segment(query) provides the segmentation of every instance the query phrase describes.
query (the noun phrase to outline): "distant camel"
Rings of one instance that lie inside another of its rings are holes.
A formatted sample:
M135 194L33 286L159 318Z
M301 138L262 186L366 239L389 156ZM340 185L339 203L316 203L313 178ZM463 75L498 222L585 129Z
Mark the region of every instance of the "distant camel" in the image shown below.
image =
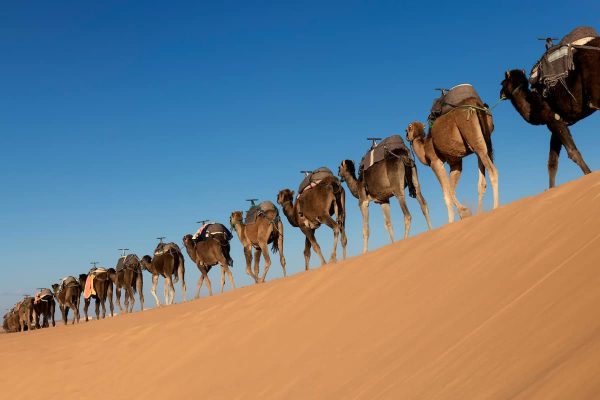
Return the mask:
M156 302L156 306L160 306L160 302L156 294L156 289L158 282L159 276L163 276L165 279L164 289L165 305L170 305L173 303L175 290L173 282L177 282L181 278L182 298L184 302L186 298L185 267L183 255L178 245L174 243L164 243L160 242L156 247L153 258L146 254L140 261L142 268L148 270L152 275L152 287L151 292Z
M130 254L119 258L114 272L110 277L115 286L116 302L120 313L124 312L120 302L121 294L121 289L125 289L125 312L132 312L135 304L135 292L137 291L140 301L142 312L144 309L143 282L142 269L140 261L136 254Z
M462 172L462 159L474 152L478 158L479 179L478 184L478 212L482 211L482 201L486 186L485 171L488 169L493 190L494 208L498 208L498 172L493 162L493 151L491 137L493 129L493 123L491 115L481 110L486 106L474 98L467 98L456 105L453 110L437 118L430 130L429 135L425 136L424 125L420 122L416 121L408 125L406 136L420 162L431 167L441 185L448 212L448 222L454 222L454 204L461 218L471 215L470 210L462 205L456 197L456 188ZM449 180L443 163L448 163L450 167L450 176Z
M35 325L36 329L49 327L49 321L51 320L53 328L55 325L55 320L54 316L55 312L55 302L53 292L49 289L43 288L34 296L34 315ZM39 320L42 316L42 323L40 326Z
M102 308L102 318L106 318L106 307L105 303L107 299L109 300L110 314L112 317L114 313L114 306L112 297L113 289L112 282L110 279L110 275L113 269L97 268L92 270L87 274L79 274L79 281L80 285L83 289L84 297L84 309L85 321L88 322L88 310L92 299L95 299L95 312L97 321L100 317L100 305ZM90 294L86 297L86 281L93 278L93 283L92 285L94 293Z
M408 149L400 158L396 155L390 155L361 172L356 179L355 166L353 160L343 160L340 166L338 174L347 184L352 195L358 199L363 221L363 253L367 253L369 234L369 213L368 208L371 201L380 204L383 214L386 228L391 242L395 240L390 214L390 205L389 201L392 196L397 198L403 213L405 226L404 238L408 238L411 222L411 216L406 203L404 189L408 187L410 195L417 198L430 230L431 226L427 204L421 193L415 164L408 154Z
M64 324L66 325L68 320L68 313L69 309L73 310L74 316L72 323L73 325L76 320L79 324L80 315L79 312L80 296L81 298L82 289L76 278L72 276L68 276L62 280L60 284L53 284L52 287L56 299L60 308Z
M233 289L235 289L235 283L230 268L233 263L230 254L230 247L231 233L221 224L210 224L205 228L214 231L202 240L194 240L192 235L188 234L183 237L183 243L189 256L196 264L201 274L197 284L195 298L199 298L201 288L205 279L210 296L212 296L212 286L208 274L212 266L219 264L221 267L221 292L224 292L225 278L226 274Z
M34 306L34 298L30 296L26 296L16 305L15 309L17 314L18 314L19 328L20 331L26 331L25 327L29 331L35 329L35 324L32 323L35 317Z
M310 254L311 245L319 257L322 265L326 262L322 254L320 247L315 238L315 230L325 223L334 231L334 241L330 261L336 262L336 254L338 239L340 232L344 260L346 256L346 248L347 240L345 230L345 192L339 180L333 174L321 180L311 188L301 193L302 201L301 212L299 208L300 199L294 200L294 192L289 189L283 189L278 194L277 201L281 206L286 217L291 225L300 229L306 237L304 253L305 263L305 269L309 270Z
M234 211L230 217L230 224L235 230L244 249L244 253L246 261L246 273L252 277L256 283L265 282L266 276L271 264L271 260L268 249L268 244L272 243L272 249L273 253L279 252L281 265L283 270L283 275L286 276L286 261L283 252L283 224L279 216L279 212L273 203L269 201L265 201L259 205L252 208L249 212L253 214L251 223L244 223L242 211ZM259 265L261 253L265 260L265 268L262 277L259 278ZM252 253L254 247L254 273L251 269Z
M3 329L8 333L20 332L20 325L19 316L18 312L14 306L12 309L7 312L4 316L3 321Z
M573 56L573 68L564 80L564 84L556 84L544 97L537 91L530 90L528 80L524 70L514 70L505 72L505 78L502 82L501 98L508 98L520 115L529 123L535 125L546 125L551 132L550 147L548 160L549 188L554 187L561 147L564 146L570 159L578 165L584 174L589 174L591 170L585 162L572 137L569 127L600 109L600 38L596 38L585 45L597 49L577 49Z

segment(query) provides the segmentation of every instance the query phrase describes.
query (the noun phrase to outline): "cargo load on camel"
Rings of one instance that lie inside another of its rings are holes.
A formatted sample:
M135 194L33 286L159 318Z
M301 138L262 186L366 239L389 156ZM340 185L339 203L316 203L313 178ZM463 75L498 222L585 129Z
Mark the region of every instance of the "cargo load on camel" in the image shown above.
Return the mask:
M413 168L414 162L410 154L410 151L404 142L401 136L397 135L393 135L384 139L378 143L373 142L373 144L362 159L359 168L359 176L375 164L389 157L393 157L402 160L405 166Z
M313 171L307 172L306 175L300 184L298 189L298 193L297 197L300 197L302 193L313 188L319 184L322 180L328 177L334 177L333 172L326 167L321 167Z
M436 119L445 114L459 107L461 102L470 98L476 99L476 103L483 107L485 105L471 84L460 84L450 89L442 89L442 95L438 98L434 100L430 113L428 117L429 125L432 126Z
M577 27L563 38L557 45L552 45L551 39L547 39L548 45L546 51L532 69L530 75L529 81L533 90L537 91L545 97L547 97L550 90L560 82L566 88L565 80L569 74L575 67L573 60L574 53L581 49L595 49L600 51L597 47L586 46L587 43L598 37L598 33L592 27Z

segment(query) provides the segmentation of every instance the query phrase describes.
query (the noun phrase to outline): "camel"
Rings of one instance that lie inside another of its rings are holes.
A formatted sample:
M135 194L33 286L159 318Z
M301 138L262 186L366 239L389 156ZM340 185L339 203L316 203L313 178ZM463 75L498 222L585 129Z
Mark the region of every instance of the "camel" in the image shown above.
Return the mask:
M20 332L20 328L19 315L15 307L14 307L4 315L3 322L3 329L8 333Z
M19 331L31 330L35 329L35 324L32 324L35 318L34 303L34 298L30 296L27 296L17 303L14 310L18 316L19 327Z
M420 162L431 167L441 186L448 213L448 219L450 223L454 221L454 205L458 210L460 217L464 218L471 215L470 210L461 204L456 197L456 188L462 172L462 159L473 153L477 153L479 174L478 187L478 214L482 209L482 202L486 187L485 170L489 170L489 176L493 191L493 204L494 209L498 207L498 172L493 162L493 152L491 136L494 127L491 113L482 110L487 107L474 98L468 98L455 105L454 109L436 119L427 136L425 136L424 125L420 122L416 121L408 125L406 132L406 136ZM450 167L450 176L449 180L443 163L448 163Z
M509 99L520 115L529 123L533 125L546 125L551 133L548 163L549 185L550 189L555 186L558 163L561 147L565 147L568 157L578 165L584 174L589 174L591 170L585 162L572 137L569 127L600 109L600 38L596 38L585 44L587 48L578 48L573 55L573 61L574 69L570 71L563 84L558 84L548 91L546 97L542 96L539 89L530 90L529 83L524 70L515 70L507 71L502 82L501 98Z
M283 224L279 216L279 212L273 203L269 201L265 201L259 205L252 208L248 213L254 213L254 222L248 223L244 223L242 211L234 211L230 217L231 228L235 230L244 249L244 253L246 261L246 273L252 277L256 283L264 283L271 264L271 260L268 250L268 244L272 243L272 249L273 253L279 252L284 278L286 275L286 261L283 252ZM261 278L259 278L259 265L261 253L265 261L265 268ZM254 248L254 273L251 269L252 253L252 248Z
M114 314L114 306L112 297L113 289L112 282L110 279L110 275L114 270L112 269L94 268L87 274L79 274L79 283L84 293L84 309L85 321L89 322L88 314L88 310L92 299L95 299L95 312L97 321L100 317L100 305L102 308L102 318L106 318L106 307L105 303L108 298L109 302L110 312L111 318ZM92 286L95 294L87 294L86 285L86 281L91 278L94 277Z
M335 176L331 175L319 181L314 187L303 192L300 197L294 203L294 192L289 189L283 189L278 194L277 199L290 225L299 228L305 236L305 247L304 251L305 269L308 271L312 247L320 259L322 266L326 263L315 237L315 231L323 224L328 226L334 231L334 242L330 262L336 262L336 253L339 233L340 234L344 260L346 256L346 248L347 240L345 230L345 192L339 180ZM334 220L331 216L335 216Z
M121 289L125 289L125 313L132 312L135 304L135 293L138 293L142 312L144 308L143 283L142 269L139 258L136 254L129 254L119 258L115 271L110 277L115 287L116 302L120 313L124 312L120 302L121 294Z
M53 328L55 325L55 320L54 316L55 312L55 302L53 292L49 289L41 288L34 298L34 321L36 329L49 327L49 320L51 320ZM39 321L39 320L41 316L43 317L41 327Z
M405 227L404 238L408 238L411 222L411 216L406 203L404 190L408 186L410 195L417 198L429 229L432 229L427 204L421 193L416 165L407 153L401 158L394 154L390 154L384 159L376 163L366 170L361 172L356 179L355 166L353 160L343 160L337 173L343 181L345 181L352 195L357 198L362 215L363 225L362 233L363 237L363 253L367 253L369 236L369 212L368 208L371 201L381 205L386 228L391 242L394 242L394 234L390 216L390 197L397 197L403 213Z
M80 317L79 310L80 297L82 292L82 288L76 278L72 276L65 277L67 278L62 279L60 284L53 284L52 287L54 294L60 308L64 324L67 325L68 319L68 313L69 309L73 310L74 316L72 323L79 322Z
M189 256L196 264L201 274L197 284L195 298L199 298L202 285L205 279L210 296L212 296L212 286L208 274L212 266L219 264L221 267L221 294L224 290L226 274L233 289L235 289L235 283L230 268L233 262L230 256L230 247L231 233L221 224L210 224L205 229L210 229L214 232L208 235L203 240L197 240L193 239L192 235L188 234L183 237L183 243Z
M181 278L182 300L186 301L185 267L183 255L178 245L172 242L163 244L162 240L156 247L153 257L147 255L143 256L140 262L143 268L152 274L152 287L151 292L156 302L156 306L161 306L160 302L156 294L156 289L160 275L165 279L164 288L165 305L170 305L173 303L175 290L173 282L177 283Z

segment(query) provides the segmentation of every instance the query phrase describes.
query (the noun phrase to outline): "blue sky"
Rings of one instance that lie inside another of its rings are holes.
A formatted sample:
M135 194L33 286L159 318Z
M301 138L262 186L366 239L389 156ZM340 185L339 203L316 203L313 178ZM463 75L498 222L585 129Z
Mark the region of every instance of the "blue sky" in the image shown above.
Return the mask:
M512 68L530 68L544 50L538 36L562 36L577 25L597 25L600 3L593 1L544 3L510 2L363 2L135 2L11 2L0 9L0 130L3 140L0 149L1 204L0 211L1 262L0 307L8 308L24 293L30 293L65 276L86 272L92 259L113 267L123 246L141 255L152 252L158 235L180 243L184 234L193 232L200 218L226 223L232 210L247 209L246 198L271 199L284 187L297 188L301 171L325 165L334 170L345 157L359 161L369 145L365 137L402 133L410 121L426 119L436 88L472 82L485 102L497 102L503 71ZM500 175L500 199L503 204L546 190L549 135L546 128L527 125L508 102L495 108L494 148ZM573 126L574 138L592 170L600 168L598 114ZM434 227L442 227L447 218L439 186L431 170L419 164L419 175ZM285 250L290 274L303 271L303 235L285 222ZM356 202L348 192L348 254L359 255L362 246L360 214ZM476 158L466 160L458 195L465 204L476 206ZM388 244L379 206L371 205L371 249ZM232 243L236 284L247 285L242 250L236 237ZM562 152L558 177L559 184L579 177L582 173ZM412 236L427 229L416 200L408 199L413 219ZM397 238L401 237L403 222L397 202L392 202L392 216ZM189 298L200 273L188 259L187 274ZM331 249L331 231L322 227L317 235L327 256ZM268 275L270 279L282 276L277 259ZM214 283L218 282L218 270L210 273ZM146 293L150 285L150 276L145 274ZM484 204L491 206L491 189Z

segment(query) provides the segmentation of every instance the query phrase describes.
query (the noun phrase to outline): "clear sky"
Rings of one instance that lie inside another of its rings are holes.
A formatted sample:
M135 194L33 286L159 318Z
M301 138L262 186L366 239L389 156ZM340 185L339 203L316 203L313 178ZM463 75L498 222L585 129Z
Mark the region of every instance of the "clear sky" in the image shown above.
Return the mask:
M600 1L565 2L372 2L347 0L342 2L197 2L104 1L100 2L6 2L0 11L0 106L1 247L0 308L10 307L21 295L51 284L63 276L87 272L93 259L114 267L121 247L128 247L140 255L152 253L158 235L181 244L182 235L195 231L199 218L227 223L232 210L247 209L246 197L275 200L281 188L297 188L303 170L326 165L335 171L345 157L359 161L369 145L365 137L403 133L408 122L426 119L436 88L472 82L485 102L496 103L505 69L531 67L544 50L537 37L561 37L579 24L599 27ZM548 129L528 125L507 102L494 109L495 127L493 138L500 179L500 201L505 204L547 189ZM591 169L600 169L600 115L594 115L572 127L575 140ZM435 228L448 220L439 185L430 169L419 164L419 176ZM285 250L290 274L303 271L303 234L285 223ZM356 200L348 193L348 254L358 255L362 247L360 215ZM476 159L473 155L465 163L458 197L468 205L476 206ZM371 250L389 243L378 205L371 205ZM236 236L231 244L237 285L251 284L245 273L243 253ZM562 152L557 183L581 177L580 171ZM412 236L427 229L416 200L408 199L413 218ZM188 294L191 298L199 273L186 254ZM392 216L397 238L402 237L403 221L397 202L392 201ZM331 230L321 227L317 235L327 257L331 248ZM282 276L277 258L267 278ZM210 273L215 286L219 279L218 269ZM487 191L485 206L491 208L491 190ZM148 293L151 276L145 272L145 288ZM147 292L147 305L154 303Z

